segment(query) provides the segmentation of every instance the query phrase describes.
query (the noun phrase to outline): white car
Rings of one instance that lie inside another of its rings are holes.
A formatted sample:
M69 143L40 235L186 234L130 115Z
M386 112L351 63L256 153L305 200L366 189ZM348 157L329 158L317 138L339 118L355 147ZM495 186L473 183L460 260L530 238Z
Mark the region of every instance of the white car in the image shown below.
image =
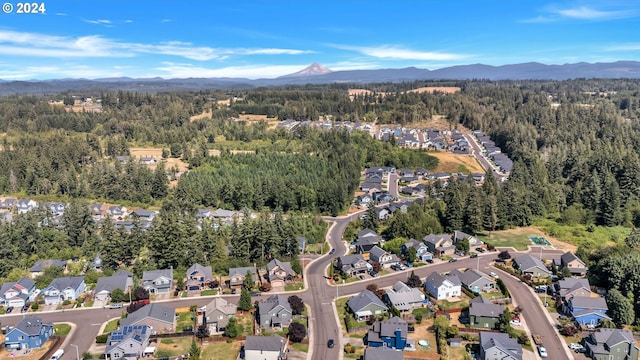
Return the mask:
M510 322L511 325L514 326L521 326L521 321L518 319L512 319Z
M489 275L494 278L497 279L500 277L494 272L490 272Z
M545 347L541 345L538 346L538 351L541 358L547 358L548 356L547 352Z
M578 343L570 343L569 346L570 349L575 350L580 350L584 348L584 346Z

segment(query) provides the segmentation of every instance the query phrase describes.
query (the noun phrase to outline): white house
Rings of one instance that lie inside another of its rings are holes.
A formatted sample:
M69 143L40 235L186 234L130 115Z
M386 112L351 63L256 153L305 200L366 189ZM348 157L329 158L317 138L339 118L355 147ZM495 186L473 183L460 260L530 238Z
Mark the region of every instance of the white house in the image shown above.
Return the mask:
M452 297L456 297L461 295L461 282L457 276L444 276L436 272L432 272L425 280L425 290L427 292L438 300L443 300Z
M75 277L63 277L54 279L44 291L45 303L49 305L57 304L66 300L73 301L77 299L79 295L85 291L86 287L83 276L77 276Z

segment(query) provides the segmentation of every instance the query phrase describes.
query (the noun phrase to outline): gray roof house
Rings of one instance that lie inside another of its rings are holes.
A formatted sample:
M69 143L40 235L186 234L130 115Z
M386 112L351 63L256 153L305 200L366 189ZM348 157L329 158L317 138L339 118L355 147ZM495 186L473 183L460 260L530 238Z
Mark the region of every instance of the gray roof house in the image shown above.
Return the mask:
M287 298L281 295L273 295L268 298L258 303L258 320L260 327L269 328L279 328L286 327L291 323L292 317L292 310Z
M469 309L469 326L473 328L477 328L494 329L499 321L500 315L504 312L505 308L503 305L495 304L488 302L482 302L478 301L476 302L471 302Z
M172 287L173 281L173 269L164 269L158 270L144 271L142 278L142 286L145 290L149 291L150 294L170 292Z
M294 278L297 274L292 268L290 262L284 262L277 259L272 259L267 265L267 273L269 281L273 285L280 285L284 286L284 283Z
M269 336L247 336L243 348L244 356L244 360L283 360L287 358L287 353L288 339L277 335L273 335Z
M39 260L29 269L31 277L33 278L42 274L47 267L53 266L57 266L61 267L65 269L67 265L67 261L54 259L49 259L45 260Z
M496 289L496 282L487 275L474 269L468 269L463 272L456 270L450 272L450 274L456 275L460 280L462 284L471 291L476 293L483 292L488 292L492 291Z
M115 289L121 289L125 294L131 288L133 287L133 280L131 275L125 272L120 272L111 276L98 278L96 286L94 290L94 296L96 300L103 301L107 300L111 296L111 292Z
M591 292L590 285L588 279L584 278L564 278L566 279L559 280L555 286L555 288L562 300L566 301L572 297L577 296L590 296Z
M457 243L462 240L467 239L469 240L469 245L472 247L483 245L484 243L476 237L463 232L462 231L454 230L453 235L453 239L454 243Z
M255 267L239 267L237 268L230 268L228 273L229 281L229 287L238 287L242 286L243 282L248 272L251 274L253 282L255 283L259 281L259 277Z
M582 276L586 274L587 268L586 263L579 258L573 253L569 252L565 252L560 258L560 265L559 269L568 268L572 275Z
M75 277L63 277L54 279L44 291L45 303L49 305L57 304L66 300L73 301L77 299L79 295L85 291L86 287L83 276L77 276Z
M456 297L461 295L461 288L462 284L455 274L444 276L436 272L432 272L425 280L425 290L432 296L439 300L447 299L451 297Z
M521 345L514 338L510 338L508 334L503 333L487 332L482 331L479 335L480 349L480 359L487 359L516 360L522 360L523 353Z
M549 277L551 276L551 272L541 260L529 254L524 254L513 259L515 267L519 270L521 274L531 274L531 276L540 278Z
M24 277L15 282L10 282L4 283L0 289L0 305L4 306L23 307L35 289L35 282L32 278Z
M212 274L212 270L211 266L205 266L195 263L188 269L186 273L186 277L185 288L190 291L198 290L202 290L207 284L211 283L214 279Z
M151 303L140 308L134 312L130 313L127 317L120 320L120 327L122 328L139 325L148 325L155 331L159 333L162 332L171 332L175 331L175 308L161 305L157 303Z
M139 325L135 326L129 326L123 327L119 330L113 331L109 334L106 345L105 352L105 359L132 360L136 360L142 358L146 349L149 344L149 340L151 333L151 328L146 325Z
M358 322L359 321L365 321L370 315L379 316L387 313L388 309L386 305L372 292L368 290L364 290L358 294L351 297L347 302L347 306Z
M388 268L395 264L399 262L400 260L396 254L392 254L377 246L374 246L369 253L369 257L371 261L377 262L384 268Z
M235 317L237 310L237 305L232 303L228 303L223 297L215 297L211 302L204 307L206 321L211 334L218 334L223 332L228 324L230 318Z
M427 246L430 252L434 253L436 256L447 255L452 255L455 251L455 246L450 236L446 234L435 235L433 234L429 234L423 238L423 241Z
M637 360L639 355L639 349L635 342L633 334L629 330L602 328L586 337L584 342L587 349L587 355L595 360Z
M416 308L422 307L424 305L425 295L419 288L411 288L403 282L397 281L391 289L387 289L383 298L387 304L396 308L401 312L409 312Z
M402 360L404 357L403 352L392 349L380 347L366 347L364 355L364 360Z
M350 276L352 276L361 273L365 273L371 269L373 269L372 265L365 261L362 255L358 254L349 255L341 256L337 258L337 266L340 271Z

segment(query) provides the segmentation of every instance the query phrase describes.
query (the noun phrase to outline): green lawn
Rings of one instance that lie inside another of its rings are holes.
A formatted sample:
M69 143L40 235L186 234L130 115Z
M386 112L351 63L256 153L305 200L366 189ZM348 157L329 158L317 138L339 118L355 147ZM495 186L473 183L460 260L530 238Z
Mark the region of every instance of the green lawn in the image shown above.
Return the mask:
M120 319L118 318L119 319L114 319L108 322L104 329L103 334L108 333L117 329L118 325Z
M57 336L66 336L70 333L71 329L71 325L70 325L66 323L61 323L59 324L55 324L54 327L54 334Z
M534 226L540 227L543 231L551 236L558 238L558 240L593 250L624 240L630 232L630 228L619 226L614 227L594 226L586 226L581 224L573 225L566 225L560 224L553 220L549 219L535 219L533 225Z
M546 308L549 313L557 313L557 310L555 306L555 302L553 298L554 297L549 296L539 295L539 298L544 305L545 299L548 304L547 308Z
M189 312L184 312L186 313L180 313L176 327L176 331L180 332L181 331L182 331L184 327L193 326L193 313Z
M206 290L202 290L200 295L203 296L217 295L218 294L218 290L214 289L208 289Z
M341 325L342 329L346 334L346 329L344 325L344 321L348 321L351 327L357 327L366 326L366 322L357 322L352 315L347 313L345 306L349 298L342 298L337 301L336 306L337 306L338 318L341 319Z
M205 347L203 349L201 353L201 359L231 360L236 360L238 356L242 343L241 341L234 341L230 343L225 342L221 342L211 343Z
M441 300L437 302L438 305L441 310L445 310L461 308L467 307L469 305L470 299L469 297L464 294L460 296L460 300L459 301L451 302L447 300Z
M477 236L478 238L486 243L494 245L496 247L512 247L520 251L527 250L527 246L532 244L527 235L522 234L500 233L491 233L490 236L482 235Z
M304 289L304 283L302 282L294 282L296 283L285 284L285 291L295 291Z
M157 357L167 356L171 357L187 353L191 345L192 337L181 337L177 338L163 339L159 342L158 346Z
M309 344L295 343L290 342L290 346L293 350L300 351L306 353L308 353L309 348Z

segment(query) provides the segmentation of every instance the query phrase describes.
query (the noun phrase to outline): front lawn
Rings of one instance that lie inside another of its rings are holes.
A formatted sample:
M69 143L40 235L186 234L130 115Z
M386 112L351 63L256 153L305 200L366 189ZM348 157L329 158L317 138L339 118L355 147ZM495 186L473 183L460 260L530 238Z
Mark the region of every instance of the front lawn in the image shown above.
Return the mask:
M120 318L119 318L111 320L107 323L103 331L103 334L109 333L117 329Z
M70 333L71 329L71 325L64 323L54 324L54 335L59 336L66 336Z
M346 308L346 304L349 298L340 298L336 303L338 315L338 318L344 321L340 321L345 327L342 327L344 334L347 330L346 327L350 328L356 328L363 327L367 326L366 322L357 322L355 318L351 314L347 312Z
M200 295L203 296L207 296L216 295L218 294L218 290L216 289L208 289L206 290L202 290Z
M297 343L290 342L290 347L294 350L306 353L308 353L309 348L309 344Z
M302 282L295 282L293 283L285 284L285 291L295 291L304 289L304 283Z

